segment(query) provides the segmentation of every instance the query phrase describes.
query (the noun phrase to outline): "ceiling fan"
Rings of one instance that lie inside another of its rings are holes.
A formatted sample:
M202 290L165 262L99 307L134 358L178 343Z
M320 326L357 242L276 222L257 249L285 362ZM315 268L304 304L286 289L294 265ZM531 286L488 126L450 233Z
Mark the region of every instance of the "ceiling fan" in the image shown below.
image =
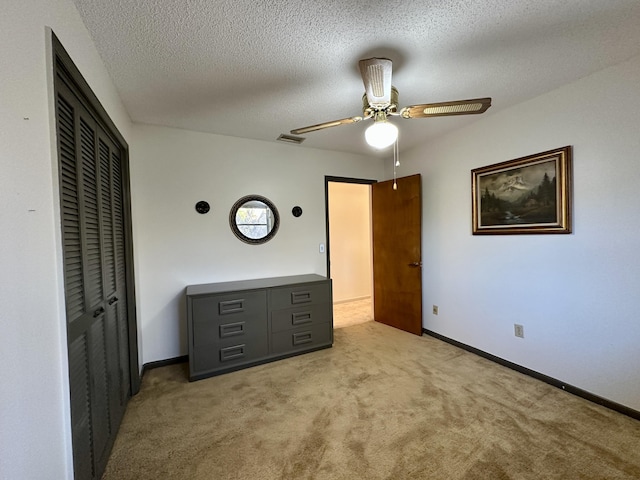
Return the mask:
M396 141L398 133L397 127L388 121L388 116L400 116L406 119L459 115L480 114L486 111L491 105L491 98L484 98L415 105L404 107L398 110L398 90L391 85L392 69L392 61L385 58L371 58L359 60L359 66L366 92L363 96L363 111L362 116L356 116L327 122L291 130L290 134L299 135L335 126L350 124L373 118L374 122L365 132L365 137L368 144L379 149L386 148Z

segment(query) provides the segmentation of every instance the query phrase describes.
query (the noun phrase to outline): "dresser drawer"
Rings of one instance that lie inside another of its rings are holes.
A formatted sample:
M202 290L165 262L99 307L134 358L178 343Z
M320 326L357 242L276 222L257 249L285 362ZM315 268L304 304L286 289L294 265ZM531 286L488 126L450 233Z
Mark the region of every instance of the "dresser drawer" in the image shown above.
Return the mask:
M331 345L333 341L333 328L332 323L320 323L306 327L302 327L277 333L271 334L271 346L272 352L279 354L311 349L318 347Z
M266 303L266 291L250 291L192 298L192 314L194 323L206 323L221 324L261 318L265 319Z
M268 338L268 327L266 319L266 313L262 312L261 314L250 318L234 318L224 323L211 321L207 322L193 322L193 346L196 347L212 344L228 345L231 343L240 343L258 340Z
M224 342L221 344L213 344L206 346L201 346L194 350L190 357L190 362L193 362L192 370L201 374L210 371L243 364L252 361L257 361L268 356L268 343L266 337L262 339L256 339L248 341L228 342Z
M271 332L274 333L299 327L326 322L332 321L332 307L331 303L323 303L321 304L311 304L303 306L273 311L271 315Z
M275 310L292 307L302 306L307 304L331 302L331 291L330 284L328 281L315 283L290 286L278 288L274 288L270 290L271 309Z

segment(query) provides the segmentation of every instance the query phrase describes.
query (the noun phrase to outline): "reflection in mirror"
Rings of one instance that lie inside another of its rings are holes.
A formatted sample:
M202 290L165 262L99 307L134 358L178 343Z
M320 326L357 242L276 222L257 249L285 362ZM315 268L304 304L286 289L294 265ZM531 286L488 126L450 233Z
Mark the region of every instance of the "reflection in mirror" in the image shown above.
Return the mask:
M275 205L267 199L258 195L250 195L242 198L235 203L231 210L229 219L231 228L234 234L241 240L250 244L259 244L267 242L276 234L279 224L279 215Z

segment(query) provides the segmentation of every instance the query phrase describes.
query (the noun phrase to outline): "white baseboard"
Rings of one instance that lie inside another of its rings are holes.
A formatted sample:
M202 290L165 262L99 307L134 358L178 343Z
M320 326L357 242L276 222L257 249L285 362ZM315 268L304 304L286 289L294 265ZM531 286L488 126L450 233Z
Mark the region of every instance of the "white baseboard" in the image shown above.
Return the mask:
M337 301L335 301L334 299L333 304L337 304L348 303L363 300L370 299L373 297L369 296L363 296L361 297L357 297L343 300Z

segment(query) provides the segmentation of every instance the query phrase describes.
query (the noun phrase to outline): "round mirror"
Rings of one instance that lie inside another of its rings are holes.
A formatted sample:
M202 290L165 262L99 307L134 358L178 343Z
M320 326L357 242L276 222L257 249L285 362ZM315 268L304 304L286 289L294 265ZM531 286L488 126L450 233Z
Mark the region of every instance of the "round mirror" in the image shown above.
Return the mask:
M249 195L239 199L232 207L230 213L229 220L232 231L241 241L251 244L261 244L266 242L275 236L279 227L279 214L274 204L266 198L258 195Z

